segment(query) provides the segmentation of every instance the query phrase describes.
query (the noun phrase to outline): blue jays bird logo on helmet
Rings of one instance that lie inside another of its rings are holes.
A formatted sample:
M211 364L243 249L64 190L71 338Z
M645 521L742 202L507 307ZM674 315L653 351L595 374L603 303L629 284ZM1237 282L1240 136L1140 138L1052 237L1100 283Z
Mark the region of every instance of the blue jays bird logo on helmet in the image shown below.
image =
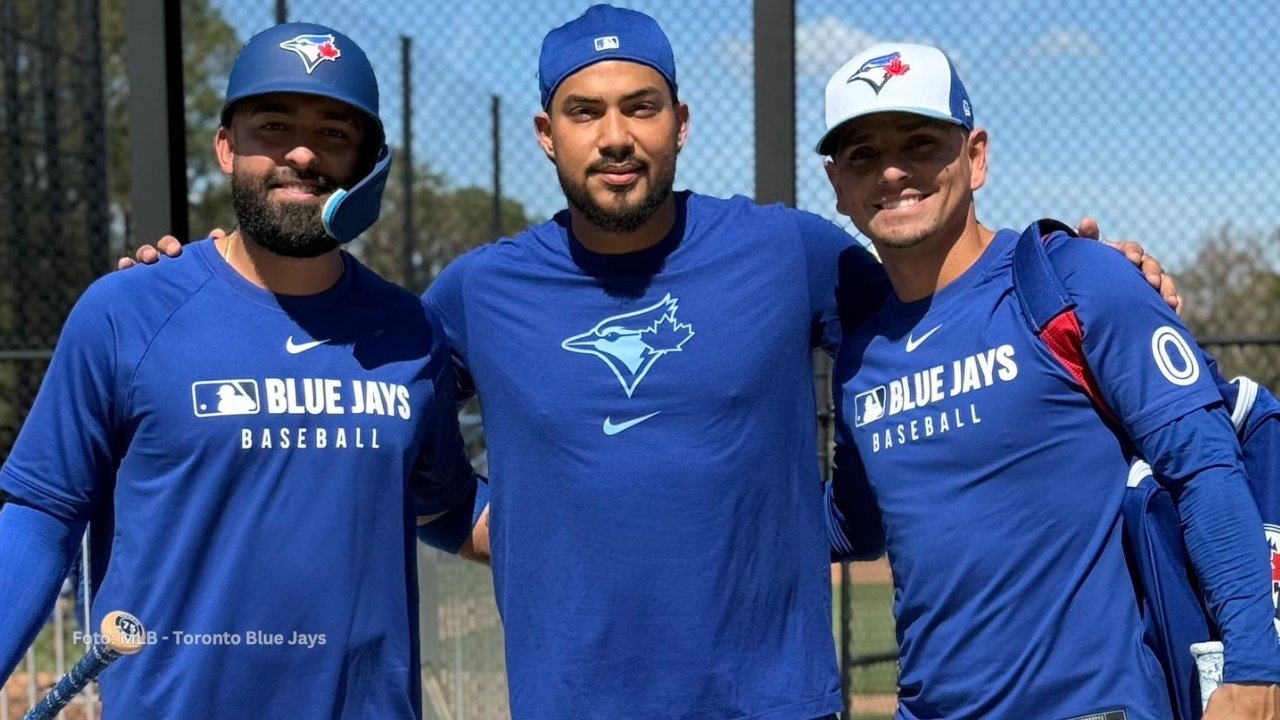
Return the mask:
M280 48L294 52L303 60L307 73L311 74L322 62L327 61L335 62L341 55L341 50L337 47L334 35L303 34L279 44Z
M571 352L594 355L607 363L629 398L659 358L667 354L682 351L683 347L695 334L691 324L683 323L678 319L679 301L668 293L661 301L644 309L606 318L586 332L570 337L562 342L562 348Z
M864 63L846 82L846 84L856 81L865 82L872 87L877 96L891 78L904 75L910 70L910 66L902 62L900 52L895 52L873 58Z

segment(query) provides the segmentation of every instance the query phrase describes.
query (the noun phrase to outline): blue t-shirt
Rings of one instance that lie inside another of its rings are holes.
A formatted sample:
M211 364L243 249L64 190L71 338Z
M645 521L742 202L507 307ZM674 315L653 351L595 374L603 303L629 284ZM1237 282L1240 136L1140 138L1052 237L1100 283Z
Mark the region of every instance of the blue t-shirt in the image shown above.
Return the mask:
M846 335L836 365L838 433L843 445L856 447L881 510L894 577L901 669L899 718L1100 717L1121 709L1128 720L1156 720L1170 716L1161 672L1142 639L1142 625L1122 547L1121 506L1128 469L1127 450L1041 340L1029 331L1012 290L1012 251L1019 233L1004 229L969 270L932 297L908 304L893 299L867 323ZM1185 327L1122 255L1093 242L1073 241L1052 246L1085 332L1084 350L1104 398L1131 438L1139 438L1221 400Z
M845 295L883 297L885 276L876 261L844 232L817 216L777 207L679 192L677 225L665 239L644 251L621 255L592 254L571 236L567 212L508 240L476 250L452 263L427 292L483 405L491 474L491 535L496 596L504 622L512 712L516 718L685 718L806 720L841 709L830 617L829 561L816 447L812 347L838 339L834 300L838 269Z
M129 610L155 633L155 644L110 666L102 675L105 717L138 719L279 717L412 718L420 716L414 516L442 511L467 500L473 482L455 425L453 373L443 334L418 297L383 280L346 254L343 278L329 291L309 297L277 297L247 282L219 257L212 242L202 240L176 260L106 276L90 286L69 317L41 390L0 477L0 488L64 519L94 518L95 577L94 628L109 610Z

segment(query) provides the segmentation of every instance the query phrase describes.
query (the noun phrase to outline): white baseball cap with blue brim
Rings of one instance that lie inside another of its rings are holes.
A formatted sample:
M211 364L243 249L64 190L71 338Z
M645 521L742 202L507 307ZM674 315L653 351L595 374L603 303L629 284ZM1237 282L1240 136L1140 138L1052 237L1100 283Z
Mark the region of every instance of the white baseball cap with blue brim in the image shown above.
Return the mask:
M839 132L849 121L871 114L889 112L901 112L929 117L957 124L968 130L973 130L973 114L968 94L951 61L941 50L929 46L901 43L880 43L862 52L843 65L828 81L825 97L825 132L815 148L820 155L833 155Z

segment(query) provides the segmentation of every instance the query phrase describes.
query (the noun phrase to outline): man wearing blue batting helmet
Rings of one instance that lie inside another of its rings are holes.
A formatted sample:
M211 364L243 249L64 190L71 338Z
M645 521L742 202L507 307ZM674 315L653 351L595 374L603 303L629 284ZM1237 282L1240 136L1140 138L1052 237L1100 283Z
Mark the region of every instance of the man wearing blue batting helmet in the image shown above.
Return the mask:
M0 476L0 487L12 497L0 515L0 677L7 675L42 624L89 519L91 526L95 623L108 611L125 608L154 631L148 648L103 672L104 717L134 719L275 717L405 719L421 717L414 526L429 521L424 537L453 552L466 544L477 485L463 451L455 414L453 373L442 329L416 296L380 278L340 248L374 222L389 166L372 67L358 44L329 27L294 23L271 28L250 39L233 66L215 146L220 167L230 177L238 229L226 238L199 240L176 262L101 278L89 288L69 316L40 393Z
M830 625L829 547L815 442L812 349L833 350L842 322L853 325L883 300L889 286L879 265L841 229L809 213L673 189L677 160L688 134L690 110L681 99L672 45L654 17L601 4L545 35L539 61L540 111L534 119L538 140L562 187L568 207L547 222L456 259L437 279L424 298L442 319L465 381L483 400L492 474L492 554L497 601L502 614L513 718L678 718L804 720L829 717L843 706Z

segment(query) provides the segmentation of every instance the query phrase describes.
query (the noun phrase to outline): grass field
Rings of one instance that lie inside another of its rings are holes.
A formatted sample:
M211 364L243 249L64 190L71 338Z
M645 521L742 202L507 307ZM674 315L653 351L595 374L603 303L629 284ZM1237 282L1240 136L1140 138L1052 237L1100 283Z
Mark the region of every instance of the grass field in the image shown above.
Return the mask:
M872 581L862 569L855 567L851 607L852 654L863 655L893 652L896 648L892 610L893 589L887 579L876 578ZM891 720L895 701L897 673L896 661L855 668L852 679L852 688L855 720ZM838 652L842 623L839 598L840 585L833 582L833 625Z
M441 670L448 705L459 704L482 716L505 717L506 709L504 661L501 654L502 629L492 602L492 590L487 572L477 566L454 562L441 565L439 634ZM892 587L888 580L860 565L855 567L852 589L852 650L855 656L892 651L896 645L892 612ZM888 662L855 669L852 686L855 699L853 720L891 720L896 689L896 663ZM38 665L44 672L54 667L53 626L51 622L43 629L34 646ZM839 585L833 584L833 624L838 651L840 618ZM83 646L68 646L66 650L66 665L73 664L84 652ZM69 614L65 616L67 637L75 629L74 620Z

